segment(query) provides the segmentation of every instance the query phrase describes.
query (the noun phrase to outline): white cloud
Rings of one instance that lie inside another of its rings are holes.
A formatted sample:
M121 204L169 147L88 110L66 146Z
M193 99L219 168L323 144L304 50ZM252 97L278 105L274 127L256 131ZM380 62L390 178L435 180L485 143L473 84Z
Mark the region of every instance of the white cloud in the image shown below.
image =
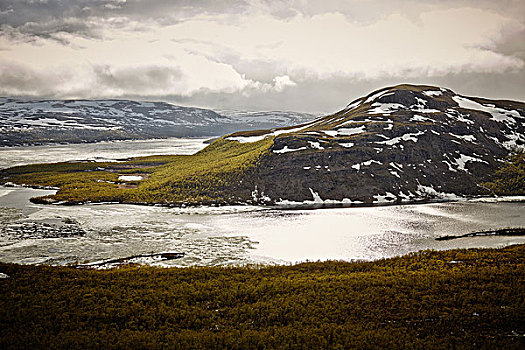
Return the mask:
M258 15L243 18L240 22L233 24L206 17L195 18L178 25L163 28L164 35L205 43L215 43L222 50L214 50L213 44L200 48L202 55L222 55L226 46L229 55L234 54L243 60L253 60L272 61L286 67L287 74L296 81L305 76L323 79L342 75L366 78L375 78L383 76L418 75L422 74L426 76L446 74L451 71L493 72L508 69L520 69L524 62L514 57L508 57L491 50L494 46L494 40L500 37L503 32L516 32L524 29L521 23L492 13L474 9L464 8L423 13L417 23L399 14L393 14L368 25L353 23L340 13L326 13L309 17L300 15L284 20L265 15Z
M273 79L274 85L274 90L278 92L279 92L283 91L286 87L291 86L296 86L297 84L293 81L292 81L288 75L283 75L285 76L278 76Z
M343 77L354 80L369 80L391 78L438 77L453 73L499 73L523 69L524 63L520 58L498 52L496 48L500 41L525 29L522 22L490 11L472 8L438 9L434 6L416 16L407 17L394 12L367 22L355 21L339 12L316 12L311 16L294 10L279 18L261 10L227 15L197 15L170 25L151 24L143 25L136 21L108 18L101 21L98 28L99 39L78 36L74 33L59 33L60 41L38 38L31 42L14 42L6 37L0 39L0 94L53 95L59 97L180 96L190 97L197 94L214 93L251 95L285 93L313 80L324 81ZM59 42L67 42L73 45L64 45Z

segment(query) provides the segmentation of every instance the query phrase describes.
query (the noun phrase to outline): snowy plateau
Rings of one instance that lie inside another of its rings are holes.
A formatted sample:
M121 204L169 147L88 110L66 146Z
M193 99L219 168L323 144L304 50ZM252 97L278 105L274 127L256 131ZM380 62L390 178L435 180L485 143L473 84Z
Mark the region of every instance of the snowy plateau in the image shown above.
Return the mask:
M227 111L216 112L208 109L178 106L162 102L141 102L125 100L30 100L7 98L0 98L0 146L9 146L54 143L77 143L116 140L161 138L172 137L210 137L219 136L241 130L253 130L280 127L305 123L315 118L313 114L278 111L261 112Z

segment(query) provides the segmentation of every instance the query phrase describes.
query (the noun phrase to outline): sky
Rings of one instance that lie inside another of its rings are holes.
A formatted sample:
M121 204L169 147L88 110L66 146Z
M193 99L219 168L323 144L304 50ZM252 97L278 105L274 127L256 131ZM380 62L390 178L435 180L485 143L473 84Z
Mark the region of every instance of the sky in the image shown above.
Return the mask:
M346 0L245 0L0 0L0 96L67 99L113 98L171 102L177 104L218 109L265 110L288 110L324 114L337 111L356 98L382 87L404 83L427 84L446 87L464 95L525 101L525 1L521 0Z

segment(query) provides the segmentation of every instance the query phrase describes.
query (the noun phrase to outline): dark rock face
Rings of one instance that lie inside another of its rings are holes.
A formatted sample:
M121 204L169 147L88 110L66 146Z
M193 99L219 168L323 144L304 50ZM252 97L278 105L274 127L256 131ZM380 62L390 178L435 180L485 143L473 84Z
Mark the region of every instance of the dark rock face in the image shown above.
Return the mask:
M478 184L489 174L493 173L510 152L525 145L525 103L509 101L496 101L458 96L450 90L427 86L403 85L380 90L358 100L342 111L305 125L301 130L276 135L270 153L261 159L249 183L274 202L286 201L362 202L366 204L453 198L457 196L473 196L491 194Z

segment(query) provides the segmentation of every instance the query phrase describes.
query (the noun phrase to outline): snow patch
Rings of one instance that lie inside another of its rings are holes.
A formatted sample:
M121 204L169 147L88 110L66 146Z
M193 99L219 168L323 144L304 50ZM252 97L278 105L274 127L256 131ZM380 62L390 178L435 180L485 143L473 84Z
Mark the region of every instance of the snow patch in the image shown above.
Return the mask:
M308 141L309 144L311 148L316 149L321 149L321 150L325 148L320 145L320 142Z
M143 180L143 178L142 176L134 175L120 175L118 178L118 180L125 181L139 181Z
M385 90L387 91L382 91L372 95L367 98L364 103L368 103L390 92L388 91L390 90Z
M341 128L337 130L337 135L341 135L348 136L362 133L365 131L366 127L365 125L362 126L354 128Z
M345 143L340 142L339 145L346 148L350 148L354 146L356 144L351 142Z
M350 111L354 109L361 104L362 100L363 99L357 99L359 100L355 101L352 103L346 106L345 111Z
M328 135L333 137L337 135L338 133L338 131L336 130L323 130L321 131Z
M417 121L422 122L429 121L433 121L432 119L419 115L415 115L409 120L412 121Z
M430 97L437 96L441 96L443 94L442 91L438 90L431 90L429 91L423 91L423 94Z
M382 165L382 163L378 161L374 160L369 160L351 166L351 168L355 169L358 171L360 171L361 167L365 166L369 166L373 164L374 163L379 164L377 165Z
M453 133L449 133L450 135L459 139L462 139L466 141L474 143L476 140L475 136L473 135L458 135Z
M491 119L498 122L502 122L511 124L515 124L516 122L515 118L522 118L519 112L515 110L508 110L490 105L484 105L472 100L459 96L455 96L451 98L462 108L481 111L489 113L492 117Z
M307 206L312 205L329 204L333 205L334 204L348 205L357 204L362 204L365 202L359 201L354 201L348 198L343 198L342 200L322 199L318 193L311 188L309 188L311 195L312 193L313 200L306 200L302 202L293 201L281 199L274 204L281 206Z
M306 147L302 147L295 149L288 148L288 147L286 144L285 147L283 149L277 150L273 150L273 153L275 153L279 154L292 152L299 151L307 149Z
M453 193L449 193L439 192L435 190L432 186L426 186L419 184L418 183L418 187L416 191L420 196L436 198L446 200L460 200L464 198L457 195Z
M312 188L309 188L310 191L313 197L313 202L316 203L323 203L323 201L317 192L313 191Z
M382 195L378 194L373 196L374 198L374 203L380 203L378 204L385 203L389 203L396 200L396 196L393 194L387 191L385 195Z
M266 137L272 135L270 134L262 134L264 135L250 136L241 136L227 137L226 140L235 141L242 143L248 143L257 142L264 139Z
M231 136L226 138L226 140L232 141L236 141L242 143L247 143L256 142L262 140L267 137L273 136L277 136L282 134L298 132L311 126L311 122L310 124L304 125L296 128L288 129L281 129L273 131L273 132L260 135L252 136Z
M389 114L393 112L395 112L401 109L406 109L404 108L406 107L401 104L395 103L374 103L370 106L375 108L369 109L367 113L368 114Z
M403 165L401 164L390 162L389 164L390 166L398 171L403 172L402 167L403 169Z
M487 164L489 163L481 159L465 155L461 154L460 157L455 159L455 161L458 170L467 171L468 173L468 171L465 167L466 163L469 162L481 162Z
M380 141L375 143L381 144L385 144L391 146L396 144L402 141L407 141L418 142L418 138L416 137L426 133L426 131L420 131L416 133L408 133L403 135L399 137L396 137L386 141Z

